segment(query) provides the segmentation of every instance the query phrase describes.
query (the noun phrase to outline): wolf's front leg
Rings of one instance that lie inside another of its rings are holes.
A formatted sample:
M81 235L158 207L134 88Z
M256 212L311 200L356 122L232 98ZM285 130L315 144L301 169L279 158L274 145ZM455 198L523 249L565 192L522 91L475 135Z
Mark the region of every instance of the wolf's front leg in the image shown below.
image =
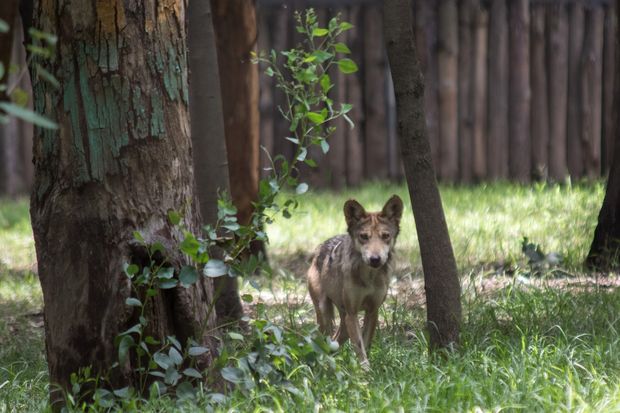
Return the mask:
M369 361L368 361L363 339L358 319L356 314L352 314L346 313L345 320L348 333L355 351L359 357L362 368L366 370L369 368Z
M368 353L370 348L372 340L374 336L375 331L378 321L378 309L372 311L367 311L364 316L363 333L363 338L365 349Z

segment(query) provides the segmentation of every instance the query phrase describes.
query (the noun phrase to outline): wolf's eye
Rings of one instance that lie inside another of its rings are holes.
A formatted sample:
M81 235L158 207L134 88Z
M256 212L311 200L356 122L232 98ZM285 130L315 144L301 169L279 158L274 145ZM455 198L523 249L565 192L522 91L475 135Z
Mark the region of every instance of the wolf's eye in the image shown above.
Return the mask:
M368 241L369 239L369 234L365 233L361 233L359 236L360 240L364 241Z
M382 232L384 233L381 233L381 238L384 240L389 240L390 236L390 233L386 232Z

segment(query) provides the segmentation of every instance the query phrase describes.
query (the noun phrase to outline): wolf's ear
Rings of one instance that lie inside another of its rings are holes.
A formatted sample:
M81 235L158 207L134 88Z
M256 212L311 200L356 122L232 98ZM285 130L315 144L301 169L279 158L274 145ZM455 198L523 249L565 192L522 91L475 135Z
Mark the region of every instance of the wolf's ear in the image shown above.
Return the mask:
M347 225L350 228L364 217L366 213L365 209L356 200L350 199L344 204L344 213Z
M381 212L382 216L397 223L398 224L402 216L403 208L403 203L400 197L394 194L386 203L383 208Z

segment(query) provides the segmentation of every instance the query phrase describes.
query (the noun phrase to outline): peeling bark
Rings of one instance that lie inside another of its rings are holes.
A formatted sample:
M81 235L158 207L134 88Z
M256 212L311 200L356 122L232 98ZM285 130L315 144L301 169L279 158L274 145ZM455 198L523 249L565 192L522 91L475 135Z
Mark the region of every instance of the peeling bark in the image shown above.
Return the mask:
M193 171L187 107L188 101L184 2L171 0L136 2L109 1L85 2L62 8L59 0L36 3L34 25L59 37L57 53L51 61L41 62L59 81L62 87L55 89L42 82L34 83L35 110L57 120L59 131L37 129L34 148L35 182L31 200L31 215L44 302L46 349L51 383L67 389L70 374L85 366L92 366L95 373L103 373L118 358L113 339L137 317L124 301L131 293L129 282L122 269L124 263L148 264L148 258L143 248L134 241L133 232L138 230L148 243L161 242L168 250L167 261L176 266L186 263L184 256L175 251L177 232L166 219L169 210L183 211L185 228L195 232L199 226L199 216L193 204ZM173 334L183 343L192 336L215 352L218 345L212 334L215 321L209 310L212 299L212 283L203 277L194 287L160 291L149 313L151 335L160 338ZM130 361L115 380L122 384L132 384L132 365ZM60 395L51 385L52 401L59 401ZM202 366L210 364L213 353L207 353Z

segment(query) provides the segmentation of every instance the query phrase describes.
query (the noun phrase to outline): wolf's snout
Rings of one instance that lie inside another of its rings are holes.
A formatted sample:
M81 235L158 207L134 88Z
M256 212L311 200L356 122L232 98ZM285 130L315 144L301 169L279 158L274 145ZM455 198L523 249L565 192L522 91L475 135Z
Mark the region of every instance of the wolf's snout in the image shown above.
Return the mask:
M381 263L381 258L378 256L371 256L369 259L369 265L375 268L377 268L381 266L382 262Z

